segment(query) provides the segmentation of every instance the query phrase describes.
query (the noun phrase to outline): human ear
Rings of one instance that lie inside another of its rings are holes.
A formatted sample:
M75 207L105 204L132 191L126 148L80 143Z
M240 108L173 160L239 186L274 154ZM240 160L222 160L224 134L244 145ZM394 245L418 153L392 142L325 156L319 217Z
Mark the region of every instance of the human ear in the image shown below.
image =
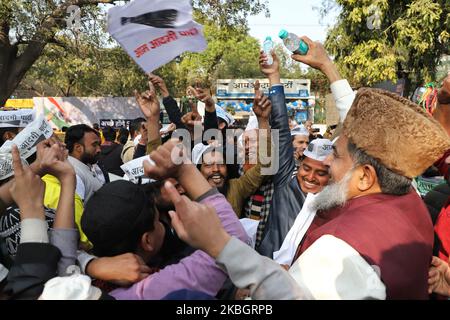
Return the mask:
M361 165L357 170L357 175L358 179L357 183L357 187L360 192L365 192L371 189L375 186L378 186L378 179L374 167L370 165Z

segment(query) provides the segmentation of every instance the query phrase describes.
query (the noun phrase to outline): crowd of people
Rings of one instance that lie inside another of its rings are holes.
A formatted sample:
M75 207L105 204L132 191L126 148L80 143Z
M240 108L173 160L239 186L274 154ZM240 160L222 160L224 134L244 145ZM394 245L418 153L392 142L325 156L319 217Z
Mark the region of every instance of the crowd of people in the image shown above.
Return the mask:
M209 90L198 86L187 88L191 110L184 115L161 77L149 74L149 90L134 95L144 117L132 121L127 129L101 128L80 124L66 128L63 141L54 135L38 143L34 155L22 160L20 146L13 145L1 161L12 161L14 175L0 182L0 288L3 299L78 299L82 300L113 299L411 299L450 298L450 72L439 92L436 120L409 100L381 89L361 88L356 93L341 75L321 44L303 36L310 49L306 55L292 55L293 59L318 70L327 76L341 122L329 129L323 137L314 132L311 120L299 125L289 119L280 74L278 56L272 51L273 64L268 64L268 56L261 51L259 63L262 74L270 81L269 95L264 95L257 81L252 114L244 131L233 126L233 116L217 106ZM444 177L441 185L422 198L415 188L414 179L431 168ZM130 181L122 166L141 157L146 180ZM0 136L2 145L20 134L21 128L1 127ZM161 100L172 124L163 133L160 119ZM205 103L205 115L200 117L195 101Z

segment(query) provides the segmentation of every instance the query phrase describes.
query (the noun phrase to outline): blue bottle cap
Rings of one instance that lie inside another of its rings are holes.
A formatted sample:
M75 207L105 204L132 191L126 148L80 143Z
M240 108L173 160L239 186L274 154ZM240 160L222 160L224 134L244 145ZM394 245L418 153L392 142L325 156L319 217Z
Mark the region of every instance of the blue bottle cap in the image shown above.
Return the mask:
M272 38L269 36L268 36L264 39L267 41L272 41Z
M288 37L288 31L287 31L283 29L279 32L279 37L282 39L284 39Z

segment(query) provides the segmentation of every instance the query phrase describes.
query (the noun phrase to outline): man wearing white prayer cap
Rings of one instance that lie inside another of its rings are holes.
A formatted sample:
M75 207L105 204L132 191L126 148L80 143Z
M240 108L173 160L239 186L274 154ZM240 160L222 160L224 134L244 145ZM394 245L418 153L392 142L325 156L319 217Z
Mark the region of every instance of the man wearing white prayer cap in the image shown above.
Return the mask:
M300 125L291 130L292 143L294 148L294 157L296 162L297 168L300 163L298 163L302 160L304 150L307 148L309 141L309 133L307 129L302 125Z

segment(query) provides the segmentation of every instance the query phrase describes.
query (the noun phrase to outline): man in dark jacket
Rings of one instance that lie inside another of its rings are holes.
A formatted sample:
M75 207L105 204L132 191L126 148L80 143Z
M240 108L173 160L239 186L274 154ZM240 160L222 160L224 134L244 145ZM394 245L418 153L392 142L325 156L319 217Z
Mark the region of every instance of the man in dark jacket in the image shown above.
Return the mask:
M285 103L284 87L281 83L279 69L279 61L274 53L274 61L272 65L265 65L265 54L260 57L261 71L268 77L271 86L270 95L272 103L271 124L272 130L279 130L279 170L273 177L274 191L269 214L263 233L261 244L255 249L261 254L273 259L273 253L279 250L288 232L292 226L303 205L307 193L317 193L327 184L328 180L324 181L320 176L325 167L322 163L313 182L307 178L308 174L303 170L299 170L297 176L291 177L295 169L294 151L289 127L287 109ZM331 89L336 102L337 109L339 110L341 121L345 118L346 113L350 107L355 95L346 80L342 79L336 67L331 61L322 45L313 48L308 56L309 60L303 62L319 70L325 74L331 83Z
M116 138L116 132L114 128L108 126L103 129L103 134L105 141L101 146L101 152L99 158L99 162L106 170L107 172L123 177L124 173L120 167L123 163L121 158L121 154L124 146L115 142Z

